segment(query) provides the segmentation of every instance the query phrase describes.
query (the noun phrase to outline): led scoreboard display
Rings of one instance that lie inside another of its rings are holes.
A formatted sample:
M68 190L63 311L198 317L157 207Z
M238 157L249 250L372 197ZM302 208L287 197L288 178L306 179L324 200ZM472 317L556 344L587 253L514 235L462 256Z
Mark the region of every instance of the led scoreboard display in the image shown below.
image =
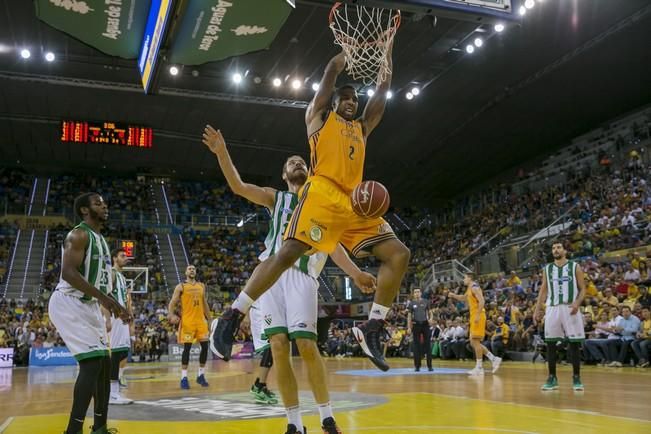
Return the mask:
M153 143L153 132L152 128L108 122L99 123L95 122L63 121L61 129L61 138L62 142L84 143L104 143L132 147L147 148L151 148Z
M119 248L123 249L125 253L126 256L131 259L135 257L135 250L136 244L134 240L119 240Z

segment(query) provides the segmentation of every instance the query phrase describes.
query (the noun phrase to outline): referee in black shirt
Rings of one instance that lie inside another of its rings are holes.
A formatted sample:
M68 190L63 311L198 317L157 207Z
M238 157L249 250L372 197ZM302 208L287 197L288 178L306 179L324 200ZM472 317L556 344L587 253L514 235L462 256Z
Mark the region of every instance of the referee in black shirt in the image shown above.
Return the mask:
M429 302L421 297L421 289L414 289L412 299L408 303L408 329L411 333L412 337L415 371L419 373L423 352L426 356L428 370L432 372L431 338Z

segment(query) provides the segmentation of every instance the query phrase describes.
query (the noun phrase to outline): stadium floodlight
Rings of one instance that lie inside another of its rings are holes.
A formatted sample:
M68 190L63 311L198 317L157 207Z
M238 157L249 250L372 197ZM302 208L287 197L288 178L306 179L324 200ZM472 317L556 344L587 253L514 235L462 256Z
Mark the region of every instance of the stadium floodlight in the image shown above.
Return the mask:
M30 50L26 49L22 49L20 53L21 57L24 59L28 59L31 57L31 53Z
M410 92L409 91L406 95L406 99L408 100L412 100L414 97L414 95Z
M418 96L420 93L420 89L417 87L413 87L410 92L413 96Z
M174 76L178 75L179 71L179 70L177 66L171 66L169 70L169 71L172 76Z
M312 84L312 88L315 92L319 90L319 83L316 83L316 82Z
M504 31L505 30L505 26L503 24L499 23L494 26L494 30L498 33L500 33Z
M466 51L469 55L470 54L474 53L475 49L473 45L469 44L466 47Z
M524 4L525 8L530 9L532 9L535 5L535 1L533 0L526 0Z
M243 78L241 74L239 73L234 73L232 77L233 82L236 84L238 84L242 82Z
M389 90L390 91L387 91L386 97L387 99L391 99L393 96L393 92Z
M367 95L370 97L374 96L375 92L375 90L371 88L370 87L367 91Z
M53 62L55 59L55 54L52 52L47 52L45 55L45 60L49 62Z
M279 78L274 78L272 83L274 87L280 87L282 83L281 79Z
M291 84L291 87L296 90L300 89L302 85L302 84L301 80L297 79L294 79Z
M474 45L478 48L482 47L484 42L483 39L478 37L479 38L475 38L474 43Z
M519 15L523 16L526 15L527 10L525 6L520 6L519 11Z

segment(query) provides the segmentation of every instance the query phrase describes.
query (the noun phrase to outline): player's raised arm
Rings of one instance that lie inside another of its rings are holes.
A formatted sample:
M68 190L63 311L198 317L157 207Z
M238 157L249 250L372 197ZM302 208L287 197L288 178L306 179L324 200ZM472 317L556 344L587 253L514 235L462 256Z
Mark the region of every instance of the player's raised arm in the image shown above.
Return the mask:
M75 229L66 238L64 242L64 251L62 257L62 278L74 288L89 296L96 298L102 306L117 317L128 319L127 311L116 301L112 297L105 294L85 280L79 271L79 269L84 262L86 244L88 243L88 235L86 231Z
M220 167L225 177L230 188L235 194L243 197L256 204L264 206L269 209L273 208L275 197L275 190L267 187L261 187L256 185L243 182L229 155L225 142L220 130L216 130L208 124L203 132L203 143L217 156Z
M364 127L364 133L367 138L377 126L383 117L387 98L387 93L390 89L392 74L392 62L393 40L387 52L388 69L391 73L386 74L384 81L378 83L376 87L375 94L369 99L362 116L362 123Z
M361 271L351 259L341 244L338 244L334 252L330 254L330 256L337 266L349 276L350 276L358 287L365 293L372 293L376 288L376 278L369 273Z
M318 89L308 107L306 113L306 122L308 129L311 123L316 119L322 119L323 113L330 108L332 102L332 98L337 78L345 68L345 56L342 51L330 60L326 67ZM308 134L310 134L309 129Z

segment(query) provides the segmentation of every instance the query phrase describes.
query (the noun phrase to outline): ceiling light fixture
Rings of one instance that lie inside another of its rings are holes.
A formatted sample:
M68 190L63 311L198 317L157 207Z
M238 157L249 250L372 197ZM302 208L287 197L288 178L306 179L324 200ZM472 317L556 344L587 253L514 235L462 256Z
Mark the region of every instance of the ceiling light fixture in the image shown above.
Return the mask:
M55 60L55 56L53 52L47 52L45 55L45 60L49 62L51 62Z
M174 76L178 75L179 71L179 70L177 66L171 66L169 70L169 71L172 76Z
M483 39L478 37L474 41L474 45L478 48L482 47L484 42Z
M420 93L420 89L417 87L413 87L410 92L413 96L418 96Z
M505 26L503 24L499 23L494 26L494 30L498 33L500 33L504 31L505 30Z
M466 51L469 55L470 54L474 53L475 49L473 45L470 44L466 46Z
M302 85L302 84L301 80L297 79L294 79L291 84L291 87L296 90L300 89Z
M234 73L232 77L233 82L236 84L238 84L242 82L243 78L241 74L239 73Z
M274 78L272 83L274 87L280 87L282 83L281 79L279 78Z
M31 57L31 53L30 50L26 49L22 49L20 54L23 59L28 59Z
M410 92L409 91L406 95L406 99L408 100L412 100L414 97L414 95Z
M371 88L370 87L367 91L367 95L370 97L374 96L375 92L375 90Z

